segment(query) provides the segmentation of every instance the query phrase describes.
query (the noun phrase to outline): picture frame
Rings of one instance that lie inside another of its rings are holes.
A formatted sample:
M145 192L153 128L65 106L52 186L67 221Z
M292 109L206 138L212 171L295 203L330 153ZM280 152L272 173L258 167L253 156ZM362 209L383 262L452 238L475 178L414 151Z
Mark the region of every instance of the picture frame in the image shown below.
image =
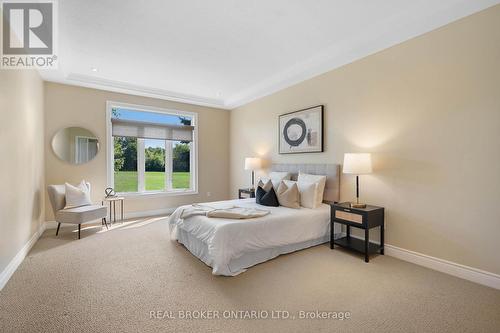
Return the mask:
M278 124L279 134L278 132L279 154L313 153L324 152L323 120L324 112L324 104L311 107L279 115Z

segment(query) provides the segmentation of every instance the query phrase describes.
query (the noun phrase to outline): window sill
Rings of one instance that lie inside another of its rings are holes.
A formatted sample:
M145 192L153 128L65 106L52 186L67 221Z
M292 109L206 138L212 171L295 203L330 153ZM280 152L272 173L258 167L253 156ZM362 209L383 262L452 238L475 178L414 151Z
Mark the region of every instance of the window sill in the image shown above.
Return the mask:
M121 196L127 198L153 197L164 197L175 196L194 195L198 194L198 190L180 190L178 191L171 191L167 192L163 191L159 191L137 192L120 192L116 193L117 196Z

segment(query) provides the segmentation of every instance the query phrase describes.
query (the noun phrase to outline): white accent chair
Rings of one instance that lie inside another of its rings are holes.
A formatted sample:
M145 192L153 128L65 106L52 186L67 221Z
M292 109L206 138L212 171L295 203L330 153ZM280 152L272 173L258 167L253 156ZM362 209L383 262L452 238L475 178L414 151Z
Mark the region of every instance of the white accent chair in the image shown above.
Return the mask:
M101 223L105 225L108 230L108 226L106 221L107 211L107 207L99 205L89 205L66 209L64 209L66 204L65 197L65 185L48 185L48 191L49 197L53 210L56 222L58 223L56 234L57 237L61 223L78 224L78 239L80 239L81 224L101 219ZM91 185L87 183L89 190Z

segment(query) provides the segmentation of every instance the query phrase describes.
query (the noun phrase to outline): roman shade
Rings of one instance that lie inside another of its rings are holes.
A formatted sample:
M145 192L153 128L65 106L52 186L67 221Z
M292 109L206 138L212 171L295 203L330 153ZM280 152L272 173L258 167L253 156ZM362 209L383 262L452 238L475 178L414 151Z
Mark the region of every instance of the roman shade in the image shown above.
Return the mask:
M111 119L112 125L112 135L122 137L132 137L150 139L156 139L178 141L193 141L193 133L194 127L187 125L179 125L163 124L126 120L113 118Z

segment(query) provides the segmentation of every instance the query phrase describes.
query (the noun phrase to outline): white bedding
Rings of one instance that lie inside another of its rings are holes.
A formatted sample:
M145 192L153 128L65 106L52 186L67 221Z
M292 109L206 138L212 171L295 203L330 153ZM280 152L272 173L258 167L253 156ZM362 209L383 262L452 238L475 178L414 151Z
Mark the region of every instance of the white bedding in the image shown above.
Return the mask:
M207 246L208 250L202 260L214 269L212 273L216 275L225 275L232 276L238 274L245 270L234 271L230 269L230 262L247 254L264 250L302 243L319 239L325 239L329 234L330 206L325 204L315 209L303 208L295 209L283 207L267 207L256 204L255 199L234 200L208 203L212 207L225 207L229 205L252 208L267 209L272 213L263 217L241 220L214 218L197 215L181 219L182 210L190 206L181 206L171 215L168 221L172 240L182 241L179 236L180 232L186 233L195 238Z

